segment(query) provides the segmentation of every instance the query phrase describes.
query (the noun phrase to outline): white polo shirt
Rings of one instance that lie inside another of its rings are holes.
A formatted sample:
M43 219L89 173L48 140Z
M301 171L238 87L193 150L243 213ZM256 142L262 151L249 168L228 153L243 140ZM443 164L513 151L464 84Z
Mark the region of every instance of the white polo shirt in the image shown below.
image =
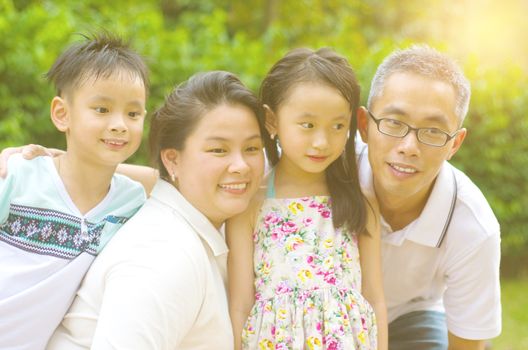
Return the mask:
M207 350L212 349L229 350L234 347L225 286L226 278L227 245L221 233L171 185L159 179L148 200L135 216L127 222L93 263L70 309L48 345L47 349L108 349Z
M495 337L501 333L501 312L499 274L500 252L500 226L482 193L465 174L445 162L441 169L429 198L419 218L401 230L393 231L382 217L382 255L383 279L389 322L412 311L425 310L445 311L449 331L459 337L467 339L487 339ZM357 147L360 181L363 188L373 193L372 171L368 159L367 146Z

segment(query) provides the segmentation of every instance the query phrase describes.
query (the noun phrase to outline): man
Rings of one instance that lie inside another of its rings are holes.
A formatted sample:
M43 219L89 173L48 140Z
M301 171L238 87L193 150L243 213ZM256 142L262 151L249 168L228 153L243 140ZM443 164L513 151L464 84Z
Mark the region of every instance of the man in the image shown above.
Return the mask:
M426 46L414 46L408 49L395 51L379 66L372 82L367 107L358 109L358 128L365 145L358 145L360 177L365 190L374 192L378 200L381 214L384 285L388 309L389 333L389 346L390 350L451 349L484 349L486 339L496 337L501 332L501 316L499 274L500 246L500 228L491 208L478 188L461 172L447 162L459 149L466 135L462 123L468 109L470 94L469 83L458 66L444 55Z

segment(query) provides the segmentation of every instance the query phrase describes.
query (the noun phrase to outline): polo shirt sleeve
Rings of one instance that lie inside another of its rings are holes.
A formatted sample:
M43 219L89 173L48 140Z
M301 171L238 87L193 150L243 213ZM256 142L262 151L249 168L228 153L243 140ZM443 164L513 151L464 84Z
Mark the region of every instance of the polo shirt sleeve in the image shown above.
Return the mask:
M93 349L151 349L170 350L177 349L196 319L205 296L205 265L197 258L196 249L188 246L184 248L149 238L133 247L133 257L117 262L107 273L105 280L105 290L92 345ZM163 229L158 227L149 227L153 230ZM144 245L154 245L146 249Z
M458 337L475 340L488 339L498 336L501 331L501 311L499 274L500 252L500 237L498 223L495 232L485 235L486 230L480 227L480 232L471 232L471 226L464 234L458 244L465 248L459 250L457 256L452 256L447 271L447 288L444 295L444 303L449 331Z

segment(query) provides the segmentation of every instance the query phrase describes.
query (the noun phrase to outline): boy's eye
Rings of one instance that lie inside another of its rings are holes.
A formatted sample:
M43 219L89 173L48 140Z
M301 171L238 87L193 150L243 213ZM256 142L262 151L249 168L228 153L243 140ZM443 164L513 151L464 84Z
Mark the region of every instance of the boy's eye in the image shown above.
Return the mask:
M128 113L129 117L133 118L137 118L141 116L141 113L139 112L130 112Z
M306 122L302 122L304 123L300 123L301 127L309 129L309 128L313 128L314 126L314 124L312 123Z
M98 113L102 113L100 114L107 113L110 111L107 108L103 107L95 107L94 110Z

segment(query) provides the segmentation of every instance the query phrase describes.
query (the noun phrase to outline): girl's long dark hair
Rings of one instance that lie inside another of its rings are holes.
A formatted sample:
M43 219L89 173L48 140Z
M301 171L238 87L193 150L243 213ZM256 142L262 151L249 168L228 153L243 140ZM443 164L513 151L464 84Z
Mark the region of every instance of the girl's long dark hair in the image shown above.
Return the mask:
M326 180L332 201L332 211L334 228L340 227L344 225L353 232L365 233L366 221L366 202L361 191L358 176L358 171L355 153L355 140L357 127L356 120L356 112L359 105L360 88L353 70L347 60L329 48L323 48L316 51L305 48L299 48L289 52L273 66L264 79L260 89L260 98L262 103L266 105L275 113L286 99L294 86L300 83L315 82L327 85L338 90L349 103L351 117L349 134L343 154L326 169ZM264 130L264 140L268 159L274 166L279 160L279 155L277 141L271 139L268 132Z

